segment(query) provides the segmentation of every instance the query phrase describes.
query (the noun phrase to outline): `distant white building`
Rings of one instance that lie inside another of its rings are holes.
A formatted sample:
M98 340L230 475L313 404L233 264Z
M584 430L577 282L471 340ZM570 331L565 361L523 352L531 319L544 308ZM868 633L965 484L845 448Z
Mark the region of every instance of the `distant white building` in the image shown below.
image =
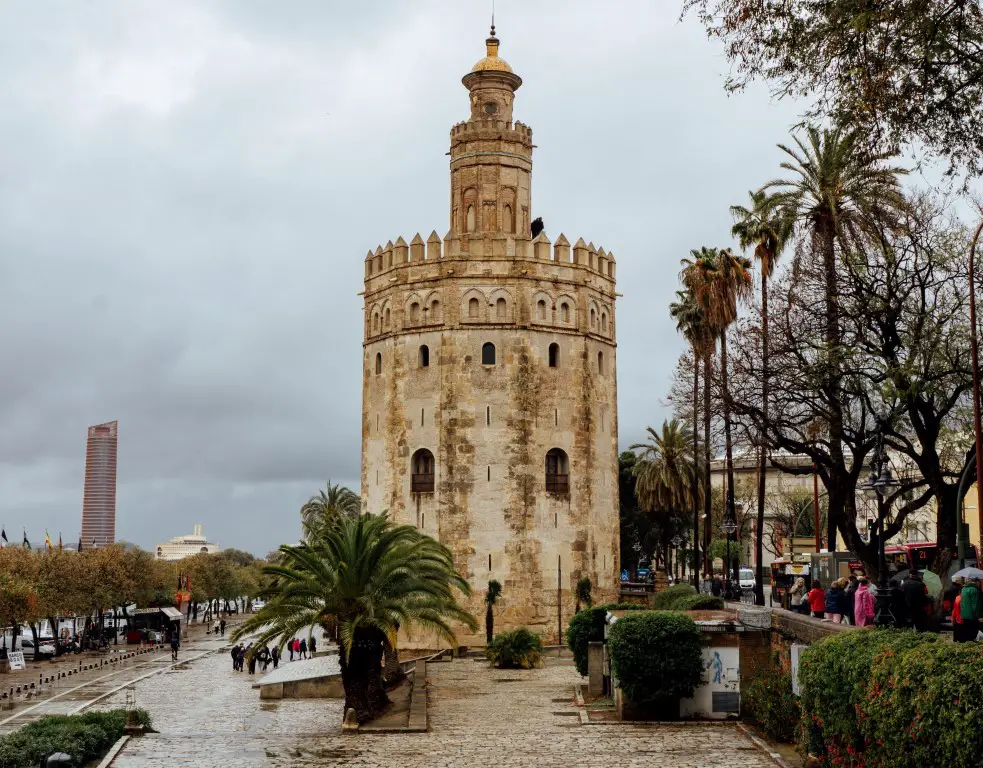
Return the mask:
M221 547L213 542L209 542L203 533L201 524L195 524L193 534L175 537L164 543L158 544L156 548L156 559L168 561L176 561L192 555L203 553L217 553L221 551Z

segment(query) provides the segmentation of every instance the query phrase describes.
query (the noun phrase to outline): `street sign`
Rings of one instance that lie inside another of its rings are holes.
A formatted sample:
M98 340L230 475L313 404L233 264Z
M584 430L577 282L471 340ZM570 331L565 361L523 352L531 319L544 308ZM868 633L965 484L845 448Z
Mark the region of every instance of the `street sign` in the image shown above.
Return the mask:
M22 670L26 668L25 660L23 651L12 651L8 653L8 659L12 670Z
M637 568L637 577L639 580L646 579L650 574L650 569L646 568Z
M623 582L628 582L629 580L629 570L625 569L621 571L620 580Z

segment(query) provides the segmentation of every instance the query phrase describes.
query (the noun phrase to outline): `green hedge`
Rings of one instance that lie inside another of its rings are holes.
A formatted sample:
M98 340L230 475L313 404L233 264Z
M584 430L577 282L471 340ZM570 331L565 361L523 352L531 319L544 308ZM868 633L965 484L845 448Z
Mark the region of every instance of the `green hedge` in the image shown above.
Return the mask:
M644 610L645 606L633 603L611 604L589 608L580 611L571 618L566 631L566 642L573 655L577 671L583 676L588 675L588 643L593 642L599 642L604 640L604 628L607 611L618 610Z
M655 594L652 603L653 610L673 610L675 604L680 598L692 596L697 594L696 590L690 585L681 583L672 586Z
M514 630L501 633L496 635L486 651L487 657L495 667L505 669L531 669L542 665L542 642L539 636L526 628L521 627Z
M609 630L608 648L612 669L624 693L632 703L670 709L679 699L692 696L701 679L702 665L702 638L700 630L692 619L680 613L645 611L622 616Z
M799 698L793 693L791 673L787 666L781 663L780 656L776 651L772 658L772 664L765 674L754 677L746 686L742 683L741 698L741 709L755 720L769 738L775 741L786 743L794 743L800 716Z
M679 598L675 603L674 610L690 611L701 610L719 610L725 608L725 604L722 598L711 595L700 594Z
M883 687L886 673L893 688L899 680L889 667L916 649L931 646L930 653L937 653L936 636L908 631L869 629L864 628L839 633L816 642L803 652L799 670L801 716L799 751L816 754L829 764L844 768L868 768L882 765L897 768L909 764L900 752L893 755L900 762L872 763L866 754L873 729L882 727L865 721L868 717L884 718L875 706L868 715L865 709L872 694L880 703L883 697L873 680ZM937 758L922 765L945 765L949 768L957 768L963 765L977 767L978 763L949 763ZM939 708L951 707L951 700L935 704ZM974 706L983 707L983 697L979 697ZM904 711L911 713L910 705Z
M56 752L63 752L72 756L75 765L82 766L101 757L123 734L127 716L126 709L118 709L106 712L91 712L78 715L44 717L0 739L0 768L22 768L39 765L41 760ZM136 710L141 724L150 726L150 717L146 710Z

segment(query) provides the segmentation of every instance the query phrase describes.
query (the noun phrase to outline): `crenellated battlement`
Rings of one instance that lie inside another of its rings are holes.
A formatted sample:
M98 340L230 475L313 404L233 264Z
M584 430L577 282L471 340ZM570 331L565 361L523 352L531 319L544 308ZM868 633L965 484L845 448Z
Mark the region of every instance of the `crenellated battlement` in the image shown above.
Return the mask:
M616 261L613 253L579 238L573 246L562 232L552 244L545 232L541 232L535 239L524 238L503 234L481 238L459 238L449 231L443 239L433 230L425 242L419 232L415 234L408 245L402 236L367 252L365 259L365 283L385 273L425 263L453 260L527 260L571 267L605 279L614 284L616 277Z
M460 122L452 126L450 133L451 139L466 140L471 137L484 138L491 133L511 133L516 140L522 143L531 145L533 132L531 127L519 121L513 122L490 120Z

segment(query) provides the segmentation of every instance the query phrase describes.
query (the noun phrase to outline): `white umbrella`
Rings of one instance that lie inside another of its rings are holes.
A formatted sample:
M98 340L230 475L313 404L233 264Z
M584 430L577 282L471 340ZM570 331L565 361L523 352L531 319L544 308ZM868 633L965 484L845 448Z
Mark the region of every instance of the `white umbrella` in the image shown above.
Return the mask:
M968 580L971 579L983 579L983 570L973 567L968 567L960 570L953 574L951 578L962 577Z

